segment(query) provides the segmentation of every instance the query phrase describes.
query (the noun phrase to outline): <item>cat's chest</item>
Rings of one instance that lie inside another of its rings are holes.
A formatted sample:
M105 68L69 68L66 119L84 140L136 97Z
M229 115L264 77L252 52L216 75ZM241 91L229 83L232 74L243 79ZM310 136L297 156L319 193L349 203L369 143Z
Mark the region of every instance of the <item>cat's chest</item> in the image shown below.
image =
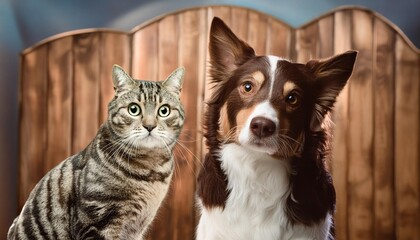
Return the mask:
M144 232L152 221L163 201L168 191L170 182L172 177L172 170L169 175L165 177L165 181L145 181L140 184L130 184L133 193L130 201L126 201L122 205L119 231L118 235L120 239L142 239Z

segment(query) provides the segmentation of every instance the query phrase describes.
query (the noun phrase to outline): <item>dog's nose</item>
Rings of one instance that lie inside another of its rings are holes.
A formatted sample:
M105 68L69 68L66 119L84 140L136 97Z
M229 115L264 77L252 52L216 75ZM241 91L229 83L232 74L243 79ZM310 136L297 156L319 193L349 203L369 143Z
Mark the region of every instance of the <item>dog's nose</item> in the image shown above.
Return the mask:
M260 138L262 138L270 136L275 132L276 128L275 123L269 119L262 117L256 117L252 119L250 124L250 128L253 133Z

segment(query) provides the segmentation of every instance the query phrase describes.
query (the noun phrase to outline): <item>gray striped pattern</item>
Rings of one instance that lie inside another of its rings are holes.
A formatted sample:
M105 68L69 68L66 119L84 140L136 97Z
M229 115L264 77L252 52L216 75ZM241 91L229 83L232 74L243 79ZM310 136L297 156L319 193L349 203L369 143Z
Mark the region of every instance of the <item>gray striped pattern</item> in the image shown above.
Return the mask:
M32 191L20 214L15 220L9 230L7 239L141 239L155 215L168 190L174 166L172 151L182 128L184 120L184 112L179 97L183 79L184 69L177 69L165 82L155 82L134 80L119 67L115 66L113 70L113 78L116 93L114 99L110 102L108 120L102 125L93 141L81 152L66 159L44 176ZM130 115L129 105L134 103L140 107L140 114L136 116ZM151 130L145 129L146 124Z

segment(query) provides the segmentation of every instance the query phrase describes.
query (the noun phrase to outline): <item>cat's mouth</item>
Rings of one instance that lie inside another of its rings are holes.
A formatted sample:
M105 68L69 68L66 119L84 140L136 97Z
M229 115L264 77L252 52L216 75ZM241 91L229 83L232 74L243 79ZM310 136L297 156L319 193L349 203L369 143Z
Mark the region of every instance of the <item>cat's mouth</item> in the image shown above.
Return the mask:
M164 147L165 144L163 142L159 137L154 134L150 132L142 136L138 136L134 142L133 140L133 145L134 147L143 148L154 148L158 147L159 148Z
M159 140L154 136L151 134L153 133L148 133L144 138L145 141L154 141Z

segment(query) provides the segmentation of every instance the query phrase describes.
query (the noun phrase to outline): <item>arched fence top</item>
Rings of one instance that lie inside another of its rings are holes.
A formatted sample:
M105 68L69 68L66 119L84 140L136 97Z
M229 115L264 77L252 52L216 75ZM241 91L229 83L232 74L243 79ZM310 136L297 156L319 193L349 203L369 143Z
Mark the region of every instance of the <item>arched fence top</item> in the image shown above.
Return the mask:
M175 15L185 12L190 11L194 11L202 9L207 9L213 7L226 7L231 8L242 9L253 12L257 14L270 17L273 20L291 29L296 30L304 28L322 19L332 15L338 12L357 10L366 12L381 20L391 27L395 31L401 36L404 40L416 53L420 54L420 51L400 28L384 16L377 12L364 7L355 5L343 6L333 9L306 23L305 23L299 27L295 28L284 22L272 16L269 16L266 14L257 10L247 8L238 6L224 5L205 6L188 8L183 9L161 15L153 18L147 21L136 26L130 31L125 31L116 29L108 28L91 28L76 30L69 31L58 34L47 38L34 45L23 50L22 53L23 55L30 52L34 49L42 45L55 40L62 38L81 34L102 32L109 33L115 33L122 34L131 35L144 28L168 16Z
M373 17L377 18L385 23L400 35L404 40L412 49L414 51L420 54L420 49L415 46L414 44L408 37L401 29L400 27L399 27L387 18L381 14L375 11L368 8L356 5L346 5L348 6L344 6L338 7L324 14L313 20L311 20L307 23L306 23L298 28L302 28L330 15L332 15L337 12L346 11L351 11L353 10L362 11L372 15Z

